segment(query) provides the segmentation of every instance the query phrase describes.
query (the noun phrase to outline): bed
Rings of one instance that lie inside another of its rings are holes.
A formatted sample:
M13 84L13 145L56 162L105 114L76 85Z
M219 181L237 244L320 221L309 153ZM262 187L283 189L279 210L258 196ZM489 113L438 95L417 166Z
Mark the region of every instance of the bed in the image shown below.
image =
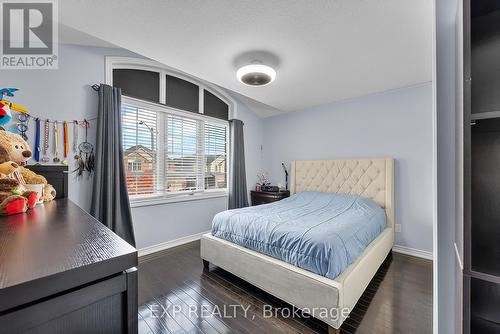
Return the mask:
M210 232L201 237L201 256L206 267L211 263L232 273L265 291L303 310L326 323L331 333L336 333L391 250L394 239L393 176L393 158L369 158L362 159L292 161L291 195L307 192L323 192L359 196L372 200L384 210L386 226L367 246L356 259L339 273L328 275L313 272L273 257L215 236Z

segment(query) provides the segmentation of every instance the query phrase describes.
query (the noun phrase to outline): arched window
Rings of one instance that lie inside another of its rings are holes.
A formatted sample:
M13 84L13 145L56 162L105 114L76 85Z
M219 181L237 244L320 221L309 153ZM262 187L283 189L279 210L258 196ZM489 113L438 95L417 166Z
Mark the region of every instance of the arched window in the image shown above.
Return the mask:
M153 202L167 202L173 199L186 199L185 195L195 195L188 198L198 198L202 196L218 196L227 194L228 134L228 120L233 112L234 102L224 93L197 79L176 72L150 61L139 59L108 57L106 61L106 82L122 89L122 125L124 158L127 169L127 184L131 202L136 205L147 204ZM141 162L141 168L128 164L132 160Z

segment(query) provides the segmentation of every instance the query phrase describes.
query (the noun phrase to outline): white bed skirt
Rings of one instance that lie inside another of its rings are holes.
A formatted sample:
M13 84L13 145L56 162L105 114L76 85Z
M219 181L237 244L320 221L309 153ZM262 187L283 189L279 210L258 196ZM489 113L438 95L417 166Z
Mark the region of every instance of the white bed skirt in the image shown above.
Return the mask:
M314 310L314 316L335 328L339 328L362 294L393 246L394 235L392 228L386 228L365 250L362 255L339 276L334 280L324 277L262 254L213 236L209 232L201 237L201 258L206 260L234 274L244 280L302 310ZM329 310L326 314L319 310Z

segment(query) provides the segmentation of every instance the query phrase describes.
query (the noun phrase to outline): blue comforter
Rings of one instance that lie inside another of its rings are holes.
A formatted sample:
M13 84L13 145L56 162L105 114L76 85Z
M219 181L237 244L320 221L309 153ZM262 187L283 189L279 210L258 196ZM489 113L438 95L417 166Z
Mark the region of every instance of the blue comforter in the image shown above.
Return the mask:
M317 192L302 192L281 201L264 205L225 211L215 215L212 226L212 234L218 237L326 277L333 279L342 273L386 227L386 212L372 200L356 196Z

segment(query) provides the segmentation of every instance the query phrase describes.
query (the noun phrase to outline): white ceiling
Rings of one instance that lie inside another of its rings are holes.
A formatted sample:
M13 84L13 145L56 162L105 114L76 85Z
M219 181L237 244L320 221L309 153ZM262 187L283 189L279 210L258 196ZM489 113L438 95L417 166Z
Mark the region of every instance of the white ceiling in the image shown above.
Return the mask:
M60 23L229 89L269 106L260 111L261 116L276 114L276 109L286 112L429 81L431 80L432 57L432 0L255 0L251 1L221 0L169 0L59 0ZM246 87L236 80L236 67L247 52L264 51L262 60L276 64L277 79L265 87Z
M74 45L89 46L107 48L117 48L117 46L113 44L97 38L88 34L62 24L58 24L58 38L59 44L67 44Z

